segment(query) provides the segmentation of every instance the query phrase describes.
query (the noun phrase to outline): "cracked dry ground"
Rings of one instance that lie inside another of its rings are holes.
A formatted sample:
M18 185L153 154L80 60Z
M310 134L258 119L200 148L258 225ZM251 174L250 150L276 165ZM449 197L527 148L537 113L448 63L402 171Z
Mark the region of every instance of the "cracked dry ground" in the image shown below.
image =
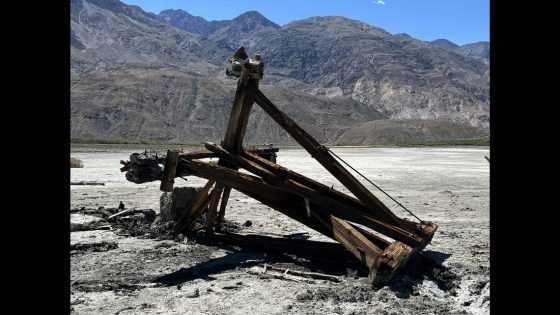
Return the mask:
M484 156L489 156L489 147L470 148L333 148L335 152L423 219L435 222L440 226L431 244L399 273L391 284L380 289L372 288L353 265L341 265L315 262L295 257L275 255L235 248L198 244L191 239L170 238L164 239L146 235L129 236L86 209L118 207L120 200L129 208L159 210L159 182L140 185L129 183L119 171L118 161L144 149L103 149L73 148L72 156L83 160L84 168L71 170L71 181L103 181L105 186L71 186L71 209L85 209L71 214L71 286L70 307L73 314L474 314L488 314L490 297L489 268L489 165ZM242 231L282 234L307 232L311 239L328 240L323 236L233 190L226 214L227 219L238 224ZM278 163L335 188L347 192L339 183L302 149L280 149ZM266 262L270 265L297 270L321 272L339 276L343 279L337 283L324 280L314 280L310 283L271 278L247 273L249 267ZM393 202L371 187L372 191L398 215L407 217ZM206 182L202 179L189 177L187 182L177 181L175 186L201 186ZM242 226L248 219L253 223L248 227Z

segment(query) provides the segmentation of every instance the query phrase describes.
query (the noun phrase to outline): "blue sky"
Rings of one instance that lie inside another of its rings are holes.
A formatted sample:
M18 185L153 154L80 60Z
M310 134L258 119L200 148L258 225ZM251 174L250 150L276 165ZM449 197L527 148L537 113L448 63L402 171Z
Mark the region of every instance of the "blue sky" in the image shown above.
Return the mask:
M123 3L138 5L146 11L156 13L166 9L182 9L193 15L202 17L208 20L218 20L231 19L246 11L255 10L279 25L283 25L295 20L304 19L313 16L337 15L359 20L375 26L380 27L391 33L405 33L422 40L432 40L440 38L446 38L460 45L480 41L489 41L489 0L296 0L270 0L248 1L241 2L222 0L124 0Z

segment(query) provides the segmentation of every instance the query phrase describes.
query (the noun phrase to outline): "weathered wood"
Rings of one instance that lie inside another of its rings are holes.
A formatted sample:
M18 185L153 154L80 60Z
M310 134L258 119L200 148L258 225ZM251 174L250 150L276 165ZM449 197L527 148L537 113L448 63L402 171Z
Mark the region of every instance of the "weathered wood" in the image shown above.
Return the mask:
M181 232L189 223L189 219L195 215L197 215L207 207L210 201L210 197L208 193L216 181L209 180L205 186L198 193L191 203L187 208L185 212L179 219L175 225L174 229L175 233Z
M368 277L373 284L379 286L387 284L395 274L398 269L405 265L410 258L415 253L412 248L400 242L393 242L384 250L382 255L376 265L372 266Z
M202 149L198 149L188 152L180 153L179 156L180 159L190 160L195 159L213 158L217 156L214 153L204 148ZM257 148L253 149L249 148L244 148L244 150L252 154L254 154L260 157L262 155L267 155L279 152L279 148L275 147L268 148Z
M100 182L86 181L80 181L76 182L70 182L70 185L102 185L104 186L105 184Z
M422 242L422 239L415 237L406 231L360 212L348 205L341 202L337 199L322 194L308 187L290 179L279 176L268 171L257 164L241 157L230 153L219 146L211 143L206 143L205 147L213 152L221 159L225 159L229 162L245 169L261 177L266 181L277 187L302 197L308 200L321 205L338 217L359 223L384 233L389 233L390 237L397 239L416 246Z
M335 199L343 203L348 207L366 213L371 213L365 205L359 200L313 180L305 176L274 163L252 153L253 152L244 151L242 155L244 158L257 164L269 171L287 179L291 179L319 192L320 193ZM412 231L423 238L425 242L431 240L433 233L438 226L431 222L424 222L427 224L421 224L400 218L401 222L405 227L406 225L408 231Z
M246 94L245 87L248 85L258 88L259 79L249 78L251 70L251 67L244 67L239 79L235 97L229 119L223 143L224 146L232 150L239 152L243 151L242 145L251 109L254 102L253 97ZM220 223L225 215L225 212L230 190L226 186L227 194L223 194L222 203L223 205L220 209L219 219ZM219 165L224 165L223 161L220 161Z
M138 210L134 209L127 209L114 214L107 217L107 221L108 220L121 216L132 213ZM142 212L142 210L139 210L139 212Z
M438 225L432 222L417 223L406 219L402 219L403 224L409 227L409 229L414 229L416 235L417 235L423 239L422 243L419 246L423 248L430 243L438 227Z
M167 153L165 162L163 172L162 178L160 186L160 190L166 192L171 192L173 189L174 180L176 173L177 167L179 160L179 156L180 150L168 150Z
M244 193L248 192L252 194L252 197L262 202L262 200L255 197L256 195L271 199L281 204L287 200L303 200L300 196L280 188L274 185L267 184L257 177L250 175L241 173L221 166L213 165L197 160L192 160L187 166L193 175L216 181L226 186L229 186ZM394 239L402 241L404 243L415 247L421 244L423 240L419 237L388 223L366 216L362 216L351 211L346 211L328 206L322 209L340 218L351 217L351 220L369 227ZM297 220L307 225L310 222L304 221L306 217L301 217ZM307 212L304 204L302 207L303 215ZM273 208L282 212L280 208L274 207Z
M313 279L309 279L304 277L292 275L275 270L268 270L264 268L258 266L254 266L246 270L248 273L258 275L265 275L273 278L287 280L297 282L303 282L314 283Z
M362 261L368 268L372 268L383 251L375 245L370 241L356 229L352 227L349 223L344 220L331 216L331 222L335 235L335 239L338 241L356 257Z
M230 194L231 190L231 187L224 187L222 198L220 205L220 207L216 221L217 221L217 225L220 226L221 222L222 222L225 215L225 212Z
M289 274L298 276L308 278L323 280L327 280L335 282L340 282L342 281L340 277L335 276L327 274L314 272L307 272L284 268L280 268L268 265L260 266L265 274L267 272L270 270L280 272L284 274Z
M292 179L305 185L321 193L338 199L346 203L355 208L367 213L372 213L359 199L345 194L305 176L263 158L247 150L242 153L243 157L258 164L269 171L281 176Z
M281 202L279 201L270 199L265 196L246 191L242 189L236 189L248 196L291 218L328 237L334 239L334 234L331 228L318 220L314 217L308 216L305 213L306 207L303 201L298 196L294 196L290 199Z
M265 195L275 200L282 200L291 197L292 195L277 187L267 184L257 177L239 172L226 167L208 163L198 160L193 160L184 164L184 165L188 172L195 176L205 178L219 183L225 186L229 186L236 189L240 188L252 192L262 195Z
M216 218L218 202L220 201L220 197L222 193L224 186L221 184L217 183L215 188L214 189L211 194L210 202L208 210L206 217L207 221L206 222L206 231L208 235L213 234L214 228L215 218Z
M235 97L227 126L223 144L228 149L241 151L243 139L248 121L249 113L254 101L251 97L247 97L246 86L250 86L258 89L259 79L248 79L250 69L245 66L239 79Z
M388 246L392 243L391 242L376 235L355 224L356 223L349 222L352 227L356 229L362 234L370 241L378 247L383 250Z
M369 208L379 210L372 215L380 215L386 220L398 226L404 228L399 218L378 199L337 161L326 149L297 124L288 116L277 108L258 88L251 86L247 86L247 91L252 94L257 104L266 112L305 149L322 165L351 192Z

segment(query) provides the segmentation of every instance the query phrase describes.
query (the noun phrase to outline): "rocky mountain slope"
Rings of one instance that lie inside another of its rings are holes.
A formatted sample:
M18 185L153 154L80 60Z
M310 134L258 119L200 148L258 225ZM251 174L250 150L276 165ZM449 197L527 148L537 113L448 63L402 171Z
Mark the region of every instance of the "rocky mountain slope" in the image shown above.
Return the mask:
M393 137L415 140L422 137L432 138L475 137L486 133L489 123L488 66L482 62L437 48L430 44L402 35L392 35L380 29L361 22L339 17L318 17L293 22L281 27L271 22L257 12L250 11L230 21L208 21L179 10L166 10L157 15L142 11L139 7L126 5L116 0L71 0L71 124L73 137L108 136L141 139L153 139L192 142L221 140L233 98L235 80L224 75L225 60L240 43L246 46L249 54L261 53L266 64L265 75L260 87L267 95L312 134L325 143L356 143L358 137L364 143L384 141L372 133L379 131L377 120L400 119L389 124ZM246 140L254 142L294 143L255 105ZM419 119L431 119L420 129L416 128ZM461 133L449 132L453 128L465 130Z
M439 39L429 42L433 45L459 54L465 56L472 57L480 59L486 63L490 62L489 61L490 43L485 41L467 44L460 46L448 40L444 39Z

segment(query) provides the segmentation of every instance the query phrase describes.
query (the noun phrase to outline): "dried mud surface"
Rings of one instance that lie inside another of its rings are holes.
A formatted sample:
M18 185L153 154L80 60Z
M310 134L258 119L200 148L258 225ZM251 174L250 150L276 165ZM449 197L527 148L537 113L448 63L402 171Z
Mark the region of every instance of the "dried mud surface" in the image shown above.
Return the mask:
M142 149L103 149L72 148L72 155L83 161L85 168L71 169L71 181L102 181L105 186L71 186L71 202L70 217L71 231L70 256L71 262L70 309L73 314L488 314L490 298L489 241L489 165L484 156L490 156L488 147L471 148L333 148L335 152L423 219L435 222L440 226L431 243L402 270L390 284L380 289L372 288L357 266L315 261L293 256L272 254L213 244L196 242L193 237L171 236L165 224L158 224L159 200L159 182L138 185L128 182L119 170L119 161ZM226 214L230 227L243 231L285 235L299 233L314 240L329 240L298 223L233 190ZM303 150L281 149L277 162L340 190L347 192L337 181ZM341 283L322 280L298 282L247 273L249 267L264 264L295 270L321 272L342 277ZM143 210L117 220L107 220L109 215L116 213L120 201L129 209ZM408 217L396 204L371 187L372 192L400 216ZM190 177L187 181L177 180L175 186L203 186L206 180Z

